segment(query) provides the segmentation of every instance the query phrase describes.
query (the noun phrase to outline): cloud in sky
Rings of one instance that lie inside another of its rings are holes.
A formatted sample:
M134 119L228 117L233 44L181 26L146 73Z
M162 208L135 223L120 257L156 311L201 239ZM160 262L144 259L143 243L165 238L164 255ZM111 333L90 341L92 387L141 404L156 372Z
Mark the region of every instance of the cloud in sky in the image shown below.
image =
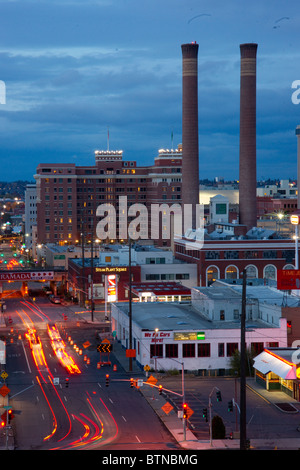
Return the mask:
M107 128L109 127L111 149L123 149L125 159L136 160L140 166L152 164L159 148L171 146L171 132L174 132L174 146L181 142L181 43L195 41L199 42L199 121L200 177L223 176L227 178L238 178L239 126L239 44L246 42L258 42L257 91L257 177L296 177L296 163L297 145L294 128L300 123L300 107L291 103L292 82L300 78L299 61L299 35L300 17L295 0L285 4L281 1L271 0L267 3L256 0L248 4L234 0L223 1L215 0L90 0L2 0L1 5L0 30L0 79L6 83L6 104L0 104L1 145L0 150L1 180L32 179L38 164L42 162L74 162L78 165L94 164L94 149L104 149L107 145Z

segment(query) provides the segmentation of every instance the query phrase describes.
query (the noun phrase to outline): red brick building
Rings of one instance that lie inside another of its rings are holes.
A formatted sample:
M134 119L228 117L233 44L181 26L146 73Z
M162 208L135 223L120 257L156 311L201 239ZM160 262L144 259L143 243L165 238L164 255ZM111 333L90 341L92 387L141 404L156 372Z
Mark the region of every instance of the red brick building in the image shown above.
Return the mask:
M97 207L102 204L111 204L115 209L118 216L119 196L126 196L128 207L136 203L144 204L148 209L154 203L181 204L181 177L182 155L181 148L174 150L160 150L155 160L154 165L142 167L137 165L135 161L124 161L122 157L122 151L95 151L95 166L77 166L73 163L39 164L35 176L37 188L37 237L38 243L66 243L75 244L81 240L81 234L83 231L86 240L91 238L92 226L95 238L95 228L99 219L96 215ZM117 230L116 238L120 239L119 234L119 219L117 218L116 226ZM150 233L151 220L149 212L148 228ZM169 245L171 240L165 239L162 244Z
M175 241L175 257L188 263L197 263L198 267L198 287L210 285L215 279L238 279L242 277L242 271L247 268L247 278L271 279L277 280L277 269L294 268L295 258L295 243L293 240L281 239L243 239L239 240L204 240L202 249L193 250L187 249L183 239Z

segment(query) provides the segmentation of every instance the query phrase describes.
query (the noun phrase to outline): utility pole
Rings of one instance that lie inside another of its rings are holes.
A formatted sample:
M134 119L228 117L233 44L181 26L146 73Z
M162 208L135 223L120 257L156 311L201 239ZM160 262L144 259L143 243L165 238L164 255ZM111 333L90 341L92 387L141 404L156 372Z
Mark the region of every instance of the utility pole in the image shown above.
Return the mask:
M94 234L93 232L94 228L94 222L92 218L91 223L91 320L93 323L94 319L94 294L93 290L94 278L94 273L93 254Z
M242 298L241 326L241 339L240 370L240 450L246 450L247 446L246 445L246 357L245 334L246 305L246 271L244 268L243 273Z
M131 239L129 236L129 349L132 350L132 293L131 295L132 287L132 283L131 262ZM129 371L132 371L132 358L130 353L129 362Z
M85 240L84 233L84 210L82 207L82 214L81 223L82 227L81 234L82 255L82 275L83 273L82 280L82 290L83 306L85 306L85 263L84 244Z

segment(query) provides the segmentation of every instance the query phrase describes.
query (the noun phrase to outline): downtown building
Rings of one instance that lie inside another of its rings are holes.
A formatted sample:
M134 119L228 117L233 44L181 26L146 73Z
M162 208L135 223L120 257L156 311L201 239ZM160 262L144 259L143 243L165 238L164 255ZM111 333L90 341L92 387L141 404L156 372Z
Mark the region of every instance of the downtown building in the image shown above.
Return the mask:
M107 239L127 240L127 225L137 217L138 208L145 207L145 213L141 215L139 228L132 238L151 238L151 204L181 204L181 184L182 156L181 147L175 150L159 150L153 166L137 166L136 161L123 161L123 151L95 151L95 164L91 166L77 166L71 163L39 164L34 177L36 181L37 239L38 244L56 243L61 244L73 244L82 243L82 233L85 241L97 238L96 228L99 221L97 210L99 206L109 205L115 213L116 218L109 224L114 230L107 229ZM161 219L158 244L169 246L170 242L169 228L163 214ZM123 216L127 220L126 231L120 221ZM139 232L148 235L140 237ZM128 210L133 206L132 213ZM121 208L120 199L123 204Z

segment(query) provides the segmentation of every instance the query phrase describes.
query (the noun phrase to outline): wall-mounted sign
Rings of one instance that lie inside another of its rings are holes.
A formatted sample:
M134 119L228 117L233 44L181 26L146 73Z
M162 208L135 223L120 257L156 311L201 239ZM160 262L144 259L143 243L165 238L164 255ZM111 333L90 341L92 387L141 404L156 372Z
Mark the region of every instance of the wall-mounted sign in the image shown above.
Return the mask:
M95 270L96 272L103 273L113 273L126 272L128 268L126 267L106 266L108 267L96 267Z
M54 272L49 272L45 271L37 272L34 271L30 272L18 271L20 272L1 272L0 275L0 281L16 281L37 280L35 281L44 280L53 280L54 278Z
M191 341L204 340L205 338L205 332L174 332L174 340L183 341Z
M285 270L277 270L277 289L280 290L289 290L300 289L300 270L292 270L289 269Z

